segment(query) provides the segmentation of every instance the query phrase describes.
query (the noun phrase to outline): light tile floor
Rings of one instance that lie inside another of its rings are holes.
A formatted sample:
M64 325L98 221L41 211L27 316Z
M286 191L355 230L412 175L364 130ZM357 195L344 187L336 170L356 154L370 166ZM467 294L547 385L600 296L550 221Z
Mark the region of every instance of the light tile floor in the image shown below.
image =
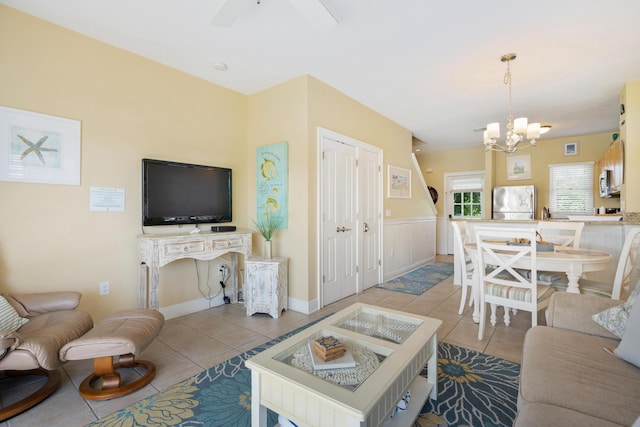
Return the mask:
M83 426L142 399L232 357L314 320L339 310L355 302L361 302L440 319L444 322L438 334L440 340L520 363L524 334L531 325L529 312L522 312L513 318L510 326L506 327L500 320L495 328L488 325L483 341L477 339L478 325L471 320L472 309L467 307L462 315L458 315L460 299L460 288L454 285L452 276L423 294L417 296L373 288L330 305L315 313L308 315L286 310L278 319L273 319L267 314L255 314L247 318L242 304L225 305L167 321L159 336L138 358L154 361L158 372L152 383L140 390L127 396L108 401L86 401L78 395L77 386L92 369L92 361L73 361L64 365L62 385L52 396L28 411L2 423L0 427L66 426ZM8 404L28 392L28 386L23 384L13 387L5 382L0 393L1 402ZM439 260L452 262L452 257L438 257Z

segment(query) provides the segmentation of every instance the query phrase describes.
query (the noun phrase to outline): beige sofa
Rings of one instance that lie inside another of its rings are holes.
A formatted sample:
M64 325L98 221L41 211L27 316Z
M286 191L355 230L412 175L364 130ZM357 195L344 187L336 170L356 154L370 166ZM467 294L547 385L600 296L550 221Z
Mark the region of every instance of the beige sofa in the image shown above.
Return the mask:
M562 293L554 293L547 311L547 326L534 327L527 332L524 344L518 402L518 414L514 425L519 427L540 426L588 427L631 426L640 416L640 369L603 349L608 348L615 349L620 342L618 338L594 322L590 316L622 302L594 296Z

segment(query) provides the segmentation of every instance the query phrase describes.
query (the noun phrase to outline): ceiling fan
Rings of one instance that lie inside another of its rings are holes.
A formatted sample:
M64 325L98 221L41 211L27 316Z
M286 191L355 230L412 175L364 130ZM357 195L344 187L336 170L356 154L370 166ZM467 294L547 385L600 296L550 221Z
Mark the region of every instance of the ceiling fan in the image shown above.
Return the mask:
M298 11L302 15L313 25L319 29L329 31L336 27L338 23L336 19L319 0L288 0ZM211 22L214 26L225 27L231 26L240 15L253 3L260 4L260 0L223 0Z

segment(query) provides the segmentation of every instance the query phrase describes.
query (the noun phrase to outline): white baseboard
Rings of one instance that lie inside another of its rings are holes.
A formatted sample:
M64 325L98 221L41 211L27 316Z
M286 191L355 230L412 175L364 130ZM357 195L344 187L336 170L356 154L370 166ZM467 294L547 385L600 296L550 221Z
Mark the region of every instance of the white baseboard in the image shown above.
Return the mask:
M159 310L167 320L183 316L207 309L224 305L223 297L221 295L214 297L209 303L205 298L201 298L165 307L161 307ZM319 310L319 303L317 299L310 301L305 301L293 298L288 298L288 309L305 314L310 314ZM243 302L238 302L238 304L243 304Z
M391 280L392 280L405 274L418 268L423 266L436 260L435 256L423 260L406 266L402 268L395 271L391 272L387 275L385 271L384 280L385 282Z
M166 320L172 319L214 307L220 306L224 304L223 295L218 295L209 301L205 298L201 298L165 307L161 307L159 310L164 316Z
M309 314L319 310L319 303L317 299L310 301L305 301L289 297L288 300L288 309L305 314Z

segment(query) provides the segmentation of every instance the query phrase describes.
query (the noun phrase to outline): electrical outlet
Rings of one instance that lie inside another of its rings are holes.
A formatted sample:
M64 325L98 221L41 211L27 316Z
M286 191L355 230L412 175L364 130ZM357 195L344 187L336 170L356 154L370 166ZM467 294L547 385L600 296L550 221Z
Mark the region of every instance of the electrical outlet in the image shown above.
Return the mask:
M105 295L109 294L109 289L110 285L109 282L104 281L106 282L101 282L99 285L99 289L100 295Z
M227 274L227 266L223 264L219 265L219 276L221 277L225 277Z

